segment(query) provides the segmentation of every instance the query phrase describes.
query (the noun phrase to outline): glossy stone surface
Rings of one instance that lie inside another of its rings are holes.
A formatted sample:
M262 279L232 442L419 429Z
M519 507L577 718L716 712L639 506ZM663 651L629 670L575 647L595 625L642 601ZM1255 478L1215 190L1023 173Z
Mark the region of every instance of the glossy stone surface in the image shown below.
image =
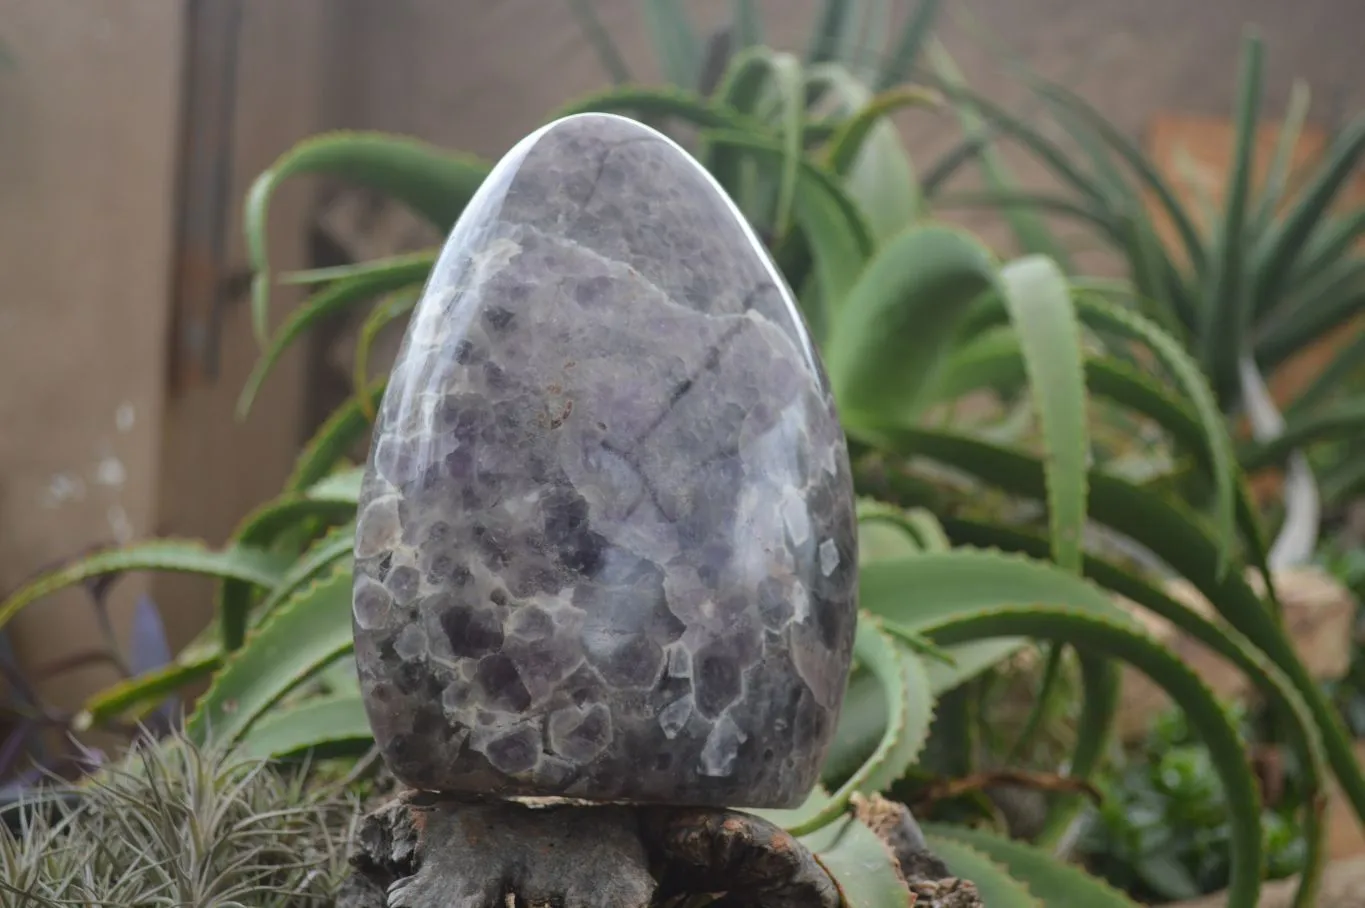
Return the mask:
M856 545L852 490L844 440L820 365L784 283L740 216L708 174L666 137L629 119L592 113L559 120L523 140L494 170L450 236L409 327L379 414L358 517L353 627L361 682L373 731L395 776L414 788L507 796L539 795L676 804L782 807L799 805L817 779L842 701L855 629Z

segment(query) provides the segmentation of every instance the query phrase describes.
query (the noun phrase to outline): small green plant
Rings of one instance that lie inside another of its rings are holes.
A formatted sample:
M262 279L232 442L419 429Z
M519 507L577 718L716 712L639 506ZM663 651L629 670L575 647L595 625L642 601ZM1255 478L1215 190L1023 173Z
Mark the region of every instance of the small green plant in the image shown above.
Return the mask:
M0 904L46 908L62 905L250 905L265 908L330 907L348 869L346 842L360 815L357 800L334 785L309 784L310 774L295 770L285 773L217 746L202 748L174 735L160 742L140 744L119 762L107 764L77 786L60 784L8 809L0 828Z
M1190 731L1180 712L1162 714L1141 749L1128 755L1099 781L1105 800L1078 847L1091 869L1113 884L1150 902L1190 899L1223 889L1228 883L1232 833L1226 795L1214 770L1210 754ZM1283 798L1281 803L1263 808L1260 820L1268 879L1284 879L1302 870L1307 849L1296 814L1297 798ZM1237 715L1249 740L1251 731L1241 710Z
M911 213L902 226L879 236L851 191L850 165L906 92L890 88L852 111L808 118L806 104L787 103L777 117L757 117L719 98L676 89L621 88L578 102L560 113L607 110L693 131L690 149L735 199L757 185L772 185L774 208L745 209L760 227L821 349L848 438L860 500L860 531L871 544L860 563L860 618L850 690L821 788L801 810L769 814L818 850L856 794L887 791L909 797L931 772L920 755L956 751L953 735L971 730L973 703L959 694L965 681L1034 640L1048 647L1050 663L1073 651L1083 682L1067 776L1076 783L1092 777L1102 761L1115 708L1118 662L1130 662L1165 688L1201 738L1227 795L1231 907L1251 908L1260 888L1264 852L1257 787L1233 723L1188 667L1143 632L1114 592L1159 614L1241 668L1284 716L1309 792L1321 791L1329 763L1359 808L1365 808L1365 783L1338 718L1297 658L1270 601L1255 592L1243 567L1265 568L1264 545L1214 396L1192 356L1153 320L1123 308L1039 254L1001 263L975 237ZM191 740L221 739L250 755L276 758L367 749L372 743L351 664L351 549L360 473L347 454L366 438L384 375L371 379L362 339L356 394L306 445L282 495L248 515L225 547L168 539L105 551L36 578L0 603L0 628L17 612L59 587L128 570L173 570L204 574L220 580L219 623L165 667L102 692L86 705L84 725L134 719L192 680L212 678L185 726ZM446 233L490 170L485 162L400 136L343 133L316 137L289 151L255 182L246 203L247 242L255 274L252 315L264 352L241 400L245 415L281 353L331 313L373 302L361 338L404 320L435 259L435 249L284 278L319 289L272 333L266 225L272 194L285 179L310 174L337 177L383 192ZM991 906L1062 905L1130 905L1129 900L1048 854L1074 820L1080 798L1067 791L1052 799L1039 841L1027 846L990 829L932 825L932 845L957 873L978 883ZM1212 494L1196 508L1156 483L1138 484L1092 463L1091 398L1106 399L1156 424L1185 451ZM1179 603L1153 579L1086 541L1095 525L1127 538L1194 583L1220 611L1217 623ZM964 396L1021 379L1024 434L997 420L949 418ZM890 864L873 862L839 878L853 904L901 905ZM1302 819L1307 849L1298 905L1312 905L1322 857L1320 819L1310 810ZM1140 345L1160 367L1145 374L1117 356L1109 337ZM978 505L989 494L1025 499L1043 508L988 511ZM736 55L720 81L739 80L762 54ZM951 770L971 773L969 756Z

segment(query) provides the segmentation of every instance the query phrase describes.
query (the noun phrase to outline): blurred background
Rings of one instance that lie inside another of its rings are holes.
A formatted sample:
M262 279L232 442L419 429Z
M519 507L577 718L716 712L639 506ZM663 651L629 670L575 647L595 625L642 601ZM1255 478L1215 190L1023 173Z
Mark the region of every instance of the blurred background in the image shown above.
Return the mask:
M298 448L347 388L346 328L317 336L287 356L246 421L235 419L233 405L258 351L250 335L241 201L253 177L298 140L327 129L381 129L495 158L564 102L610 84L569 3L535 0L0 0L0 182L0 257L5 293L0 306L0 590L89 547L159 534L223 541L246 512L280 487ZM937 33L974 87L1026 119L1037 105L1007 67L1017 62L1075 89L1140 142L1177 184L1197 174L1216 195L1226 179L1239 42L1247 21L1261 26L1267 49L1265 116L1276 117L1296 76L1314 87L1302 147L1310 155L1344 113L1365 106L1365 66L1356 0L989 0L956 0L940 16ZM334 264L415 245L418 227L307 179L287 184L272 211L270 258L277 271ZM98 634L82 594L68 591L17 618L8 642L27 666L80 655ZM212 614L212 586L193 578L166 576L120 583L110 602L114 626L124 634L142 593L159 603L173 652L203 626ZM658 81L658 61L636 0L599 0L594 6L639 81ZM897 118L911 161L924 170L961 138L954 120L942 112L910 110ZM800 48L811 32L817 4L811 0L761 2L771 45ZM95 665L51 679L53 702L71 705L106 677ZM1007 252L1008 236L997 212L947 211L940 216L964 223ZM727 21L726 0L698 0L690 6L699 29ZM1043 186L1049 177L1033 158L1017 154L1010 162L1025 186ZM1104 273L1105 253L1081 244L1083 271ZM300 299L284 287L273 304L283 312ZM1296 380L1292 366L1275 375L1272 387ZM1198 167L1176 167L1177 149ZM910 6L892 3L893 24Z

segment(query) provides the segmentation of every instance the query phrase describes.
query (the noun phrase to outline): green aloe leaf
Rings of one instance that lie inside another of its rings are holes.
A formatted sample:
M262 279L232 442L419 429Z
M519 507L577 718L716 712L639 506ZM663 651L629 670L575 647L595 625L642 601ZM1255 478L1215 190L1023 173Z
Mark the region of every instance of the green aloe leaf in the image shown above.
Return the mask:
M825 93L822 105L835 107L836 113L830 118L839 124L832 130L825 150L827 165L842 178L843 188L865 216L874 236L881 242L914 222L922 215L923 199L913 165L897 127L886 116L892 109L932 97L918 88L894 89L877 96L847 68L838 64L826 64L808 74L807 95L818 87Z
M725 104L708 100L694 91L669 88L626 86L578 98L561 108L550 120L581 113L612 113L644 119L676 119L699 128L732 130L762 134L765 130L763 123Z
M316 521L324 526L355 519L356 500L348 495L332 494L326 487L302 493L289 493L256 509L239 527L229 540L234 545L269 550L283 533L307 521ZM220 586L217 605L221 641L225 650L231 652L240 646L245 634L253 587L249 582L228 578Z
M1214 535L1197 514L1175 501L1102 472L1090 472L1091 516L1146 548L1187 579L1212 603L1221 616L1284 672L1307 705L1321 734L1329 761L1358 817L1365 817L1365 777L1353 754L1350 738L1340 716L1299 659L1282 626L1239 571L1219 570L1220 553ZM1012 493L1037 498L1044 496L1042 465L1036 458L974 439L914 429L880 427L875 434L859 427L859 439L908 456L916 454L946 463Z
M865 824L853 817L845 817L800 838L802 843L815 854L820 864L830 875L840 892L842 904L848 908L909 908L912 904L910 892L898 871L894 856L887 845Z
M723 104L751 115L759 102L770 100L777 106L778 131L782 153L779 172L774 233L783 235L791 219L800 166L803 156L803 132L805 117L805 91L804 76L799 62L794 55L759 46L748 48L736 55L717 94Z
M1063 642L1128 662L1161 686L1186 716L1207 747L1227 797L1231 835L1231 879L1228 891L1228 908L1255 908L1260 891L1263 843L1260 828L1260 795L1237 731L1223 707L1193 671L1158 642L1123 625L1067 609L1038 605L1007 607L948 620L930 630L931 636L948 644L1000 634L1033 636Z
M873 97L859 108L855 114L842 122L831 137L826 155L826 166L833 172L841 176L847 176L878 125L886 122L886 118L898 110L909 107L931 106L939 102L937 96L921 88L901 88L889 90Z
M585 36L596 52L601 63L615 85L631 81L631 74L618 48L598 16L596 10L596 0L568 0L569 5Z
M701 45L687 13L686 5L678 0L642 0L642 10L647 30L656 51L664 77L679 88L696 89L700 77Z
M1296 260L1305 248L1313 234L1322 224L1330 207L1365 153L1365 117L1358 117L1348 124L1332 145L1328 158L1316 175L1305 187L1297 202L1285 215L1277 230L1271 230L1262 239L1255 253L1253 284L1263 300L1274 300L1279 296ZM1267 303L1259 303L1258 308L1266 309Z
M858 4L845 0L826 0L813 28L811 43L806 56L806 63L812 65L830 62L839 59L840 52L853 28L855 16Z
M1241 447L1240 458L1249 472L1283 464L1295 450L1328 441L1360 437L1360 433L1365 430L1365 399L1356 398L1341 401L1310 415L1288 421L1282 434L1265 443L1247 443Z
M188 738L202 745L210 739L226 744L235 743L268 708L321 668L348 651L352 644L351 610L352 580L350 570L339 570L299 592L252 632L245 646L227 660L185 724Z
M795 221L808 247L820 293L821 306L812 306L803 301L803 309L813 337L821 344L829 327L832 307L845 297L863 270L873 251L872 237L859 210L829 173L808 163L803 158L799 171L794 207ZM783 151L777 143L754 134L724 131L706 133L705 138L714 145L733 146L764 161L782 160ZM788 269L783 269L793 288L802 286Z
M1137 908L1137 904L1122 893L1073 865L1064 862L1045 851L986 831L942 824L925 824L926 835L968 846L1001 866L1016 880L1020 882L1048 908Z
M930 45L929 56L936 75L950 88L956 90L954 110L966 139L979 143L976 153L980 162L982 174L987 186L996 194L1007 195L1017 193L1017 182L987 133L985 122L971 100L961 95L966 86L965 79L942 43L936 40ZM1003 215L1010 225L1020 252L1046 255L1059 263L1065 272L1071 270L1068 256L1041 218L1036 217L1029 206L1004 205ZM1081 206L1076 206L1079 211L1091 210Z
M310 699L288 708L279 708L264 715L242 736L237 748L245 757L253 759L281 759L312 751L353 750L373 744L373 735L362 699L354 695L337 695Z
M943 0L919 0L918 4L908 17L893 49L882 61L873 86L876 91L881 92L903 83L909 78L924 44L928 40L938 16Z
M253 274L252 301L252 322L257 341L264 345L267 335L270 275L266 230L270 203L278 187L290 177L312 175L335 177L382 192L407 206L443 232L449 231L490 170L490 165L471 156L453 154L423 142L404 137L368 132L334 132L311 138L293 147L256 178L247 195L244 222L248 259Z
M1291 292L1280 295L1291 299L1308 282L1314 281L1325 271L1347 256L1361 237L1365 235L1365 206L1335 217L1327 217L1314 229L1301 254L1296 257L1288 283ZM1264 301L1272 313L1280 304L1280 300L1270 299Z
M288 491L298 491L310 487L327 475L345 456L348 451L365 436L372 426L366 414L373 411L386 389L388 376L381 376L370 385L363 395L356 395L332 413L301 451L285 486Z
M934 835L925 837L930 850L942 859L957 878L971 881L977 888L982 904L994 908L1050 908L1030 893L1025 884L1014 878L1002 864L993 860L985 853L959 841Z
M208 677L222 666L222 648L215 642L205 646L190 647L183 651L171 662L157 669L117 683L101 690L87 699L80 712L73 721L73 727L80 732L114 720L131 721L141 718L142 714L190 684Z
M886 722L881 740L873 754L831 797L821 810L788 829L795 835L807 834L827 824L844 811L852 794L879 791L900 778L914 761L924 744L932 718L932 704L922 663L883 631L877 619L867 615L860 615L854 649L854 659L877 679L886 703Z
M292 311L287 321L269 342L247 379L237 405L238 418L245 418L269 373L291 345L322 320L354 304L406 288L416 288L424 284L438 254L433 249L402 255L369 263L364 270L336 282L316 293L303 305Z
M1084 563L1084 576L1105 589L1122 596L1157 615L1242 671L1264 695L1278 704L1295 727L1291 732L1290 745L1304 773L1305 802L1303 829L1307 853L1296 906L1311 906L1317 889L1325 855L1325 828L1315 800L1326 791L1327 767L1322 739L1311 711L1288 677L1238 632L1210 620L1136 574L1098 556L1087 556ZM955 518L945 521L946 528L958 545L989 546L1037 557L1048 554L1048 541L1040 536L984 522Z
M1151 351L1170 374L1196 414L1207 444L1207 454L1216 488L1215 519L1220 539L1218 569L1220 574L1230 566L1237 530L1237 491L1239 476L1230 439L1212 391L1197 365L1176 341L1150 321L1101 299L1096 293L1082 293L1077 296L1077 307L1083 321L1093 327L1106 329L1139 341Z
M1041 425L1048 492L1048 510L1054 559L1064 570L1078 570L1081 556L1081 537L1087 514L1085 473L1090 453L1086 386L1082 362L1081 329L1066 278L1052 261L1041 256L1028 256L1005 265L999 276L1004 301L1019 340L1035 413Z
M1294 156L1309 109L1311 96L1307 83L1296 79L1292 86L1285 116L1278 134L1274 151L1261 191L1253 219L1254 227L1253 235L1261 235L1270 226L1283 199L1285 189L1289 179Z
M1286 410L1285 416L1289 424L1308 417L1311 413L1337 393L1348 380L1357 375L1365 363L1365 331L1344 345L1321 370L1318 375L1294 400Z
M294 561L262 599L254 614L255 620L264 620L309 584L344 560L348 560L353 554L355 527L352 523L331 530Z
M1208 252L1190 215L1152 161L1142 152L1134 141L1078 95L1059 85L1034 79L1034 88L1043 98L1072 112L1079 127L1088 128L1131 168L1140 183L1155 196L1165 214L1171 218L1192 267L1196 273L1203 273L1207 263ZM1070 164L1063 170L1057 170L1057 162L1049 155L1042 158L1060 176L1066 175L1070 179ZM1015 127L997 115L1004 112L994 106L990 116L1015 132Z
M0 629L31 603L73 585L105 576L141 571L184 573L236 579L262 587L269 587L277 583L289 559L266 551L243 547L231 547L215 550L193 540L162 539L99 551L32 578L0 602Z
M352 379L355 399L366 418L372 421L375 417L375 401L366 392L372 381L369 375L369 363L372 347L379 334L387 326L411 313L420 299L419 293L392 293L379 305L372 310L362 325L357 337Z
M987 608L1043 602L1139 627L1128 614L1091 583L1049 563L990 551L956 548L951 551L869 563L860 569L859 597L860 607L896 626L921 632L949 618Z
M1217 377L1229 373L1243 352L1250 323L1253 288L1245 285L1244 250L1247 244L1245 219L1251 188L1251 167L1254 153L1262 84L1263 46L1258 36L1253 34L1246 37L1239 78L1233 165L1229 173L1220 244L1214 249L1207 285L1208 298L1202 310L1203 321L1200 327L1202 360L1209 375Z
M1306 300L1295 310L1265 326L1255 349L1256 362L1262 371L1273 370L1331 331L1338 328L1365 310L1365 258L1338 262L1339 269L1354 273L1332 275L1333 267L1324 272L1323 277L1336 277L1332 284Z
M912 227L883 244L841 305L823 354L843 419L853 421L865 418L910 418L926 403L927 393L943 364L949 339L959 326L970 302L996 285L996 267L988 251L969 233L938 225Z

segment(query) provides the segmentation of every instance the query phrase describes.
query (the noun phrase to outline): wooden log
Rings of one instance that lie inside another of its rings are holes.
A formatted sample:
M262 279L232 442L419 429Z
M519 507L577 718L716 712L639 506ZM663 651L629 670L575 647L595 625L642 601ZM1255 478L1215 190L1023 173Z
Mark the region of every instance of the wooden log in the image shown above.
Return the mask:
M730 906L761 904L770 908L840 908L839 888L812 853L789 833L757 817L734 810L634 806L537 799L475 801L406 792L368 815L354 837L350 859L353 871L337 901L338 908L496 908L513 900L525 906L557 905L566 908L646 908L693 894L725 894L718 904ZM883 840L917 908L979 908L983 902L972 883L951 877L946 866L928 851L917 824L904 805L875 796L855 801L855 815Z

